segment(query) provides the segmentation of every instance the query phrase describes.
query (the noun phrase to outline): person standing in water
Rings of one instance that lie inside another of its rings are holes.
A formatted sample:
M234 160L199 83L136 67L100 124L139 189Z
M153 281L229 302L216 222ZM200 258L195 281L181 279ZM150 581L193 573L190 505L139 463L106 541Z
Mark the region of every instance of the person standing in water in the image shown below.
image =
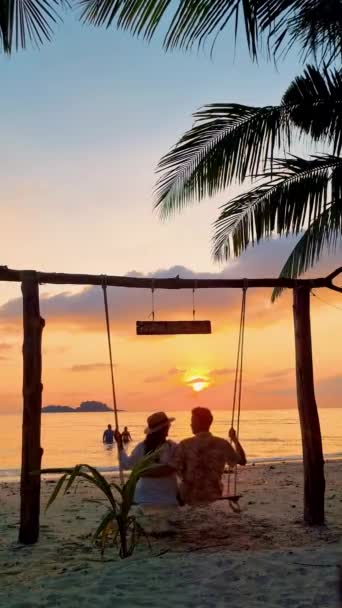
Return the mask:
M127 426L125 426L123 431L121 435L123 443L126 444L133 440Z
M103 443L109 445L114 443L114 431L112 430L112 426L109 424L106 430L104 431L103 436Z

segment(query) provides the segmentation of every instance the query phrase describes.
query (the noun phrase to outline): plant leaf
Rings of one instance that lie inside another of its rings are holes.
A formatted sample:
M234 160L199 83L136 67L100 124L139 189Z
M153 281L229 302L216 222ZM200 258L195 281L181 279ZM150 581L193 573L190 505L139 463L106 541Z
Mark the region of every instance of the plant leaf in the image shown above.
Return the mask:
M115 24L119 28L130 31L133 35L140 36L149 41L161 32L163 39L163 45L166 50L177 48L188 50L194 47L201 48L210 40L212 49L221 33L228 32L236 40L241 31L237 25L242 21L244 25L244 31L251 58L257 59L260 49L260 38L266 40L269 52L277 56L287 52L294 45L299 46L301 55L305 58L310 54L315 58L319 55L323 60L330 61L341 58L342 44L342 0L81 0L82 21L96 25L109 27Z
M65 473L58 481L48 501L46 506L45 511L50 507L57 497L62 488L63 485L67 478L69 473Z
M247 177L254 178L262 172L272 173L274 156L285 148L289 153L293 144L303 137L331 146L334 154L339 155L342 148L342 71L335 69L324 69L322 73L313 66L308 66L302 75L294 80L285 93L279 106L254 107L235 104L211 104L195 114L196 123L159 162L158 171L162 174L157 183L155 208L159 210L161 218L165 218L191 204L208 196L212 196L230 186L233 181L243 182Z
M164 46L165 50L177 48L190 49L195 45L201 48L210 37L214 44L219 33L225 29L231 20L237 20L240 13L242 13L245 26L246 39L252 57L256 59L257 53L258 34L256 14L257 4L255 0L183 0L128 0L81 0L82 13L81 17L84 22L99 26L104 25L108 27L115 23L119 28L130 31L133 35L141 36L149 42L156 33L159 27L168 23L164 40Z
M21 48L26 49L28 42L35 46L39 46L45 41L50 41L53 33L53 27L59 22L61 22L60 9L68 5L67 0L2 0L0 8L0 41L2 48L5 53L10 54L15 50Z
M112 511L110 511L105 514L95 532L94 533L93 537L94 541L99 538L103 531L108 525L109 523L114 521L116 518L116 514Z
M320 258L324 251L328 250L329 253L333 253L336 249L339 242L342 242L342 195L340 198L323 211L320 216L313 221L303 235L294 248L284 266L280 274L280 278L296 278L314 265ZM274 288L272 295L272 301L275 301L283 291L283 288Z
M233 199L223 206L219 218L215 223L214 244L214 257L218 260L226 259L233 255L238 256L251 244L258 243L261 239L266 238L276 233L280 236L292 233L297 234L318 217L327 206L330 189L333 183L338 187L339 169L342 165L342 158L330 155L323 155L305 159L298 157L275 160L273 173L264 175L271 179Z
M268 32L268 47L270 52L277 56L284 56L294 46L300 47L300 57L305 61L310 54L315 60L331 64L335 60L341 60L342 52L342 0L269 0L259 3L259 25L261 32Z

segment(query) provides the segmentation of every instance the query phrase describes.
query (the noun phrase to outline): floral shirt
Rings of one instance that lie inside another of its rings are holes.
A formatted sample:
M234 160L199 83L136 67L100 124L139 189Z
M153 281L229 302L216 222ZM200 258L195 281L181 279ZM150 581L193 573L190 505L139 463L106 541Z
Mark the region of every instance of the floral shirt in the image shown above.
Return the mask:
M181 480L180 490L181 496L185 503L190 504L194 504L211 502L221 497L223 488L222 483L222 477L224 470L226 464L231 465L239 464L239 457L232 447L229 442L224 439L214 436L209 432L201 432L190 438L183 440L178 445L173 463Z

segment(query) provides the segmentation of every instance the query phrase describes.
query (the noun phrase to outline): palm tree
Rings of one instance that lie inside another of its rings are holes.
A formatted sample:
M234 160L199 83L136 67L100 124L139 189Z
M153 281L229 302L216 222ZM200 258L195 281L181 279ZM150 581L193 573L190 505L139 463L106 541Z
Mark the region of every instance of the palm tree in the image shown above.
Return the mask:
M119 28L131 31L135 35L140 35L149 41L165 24L164 49L180 48L189 49L195 45L202 46L208 39L214 44L219 34L230 30L233 23L236 38L239 20L243 21L249 51L253 59L257 58L261 41L265 41L270 55L280 55L292 47L294 43L299 43L304 56L312 53L319 56L327 62L342 56L342 0L122 0L0 0L0 43L4 52L9 53L18 48L25 48L28 42L38 44L51 39L54 25L61 19L60 11L63 5L81 9L80 18L82 22L108 27L115 25Z
M161 159L158 167L162 174L158 182L156 206L164 218L193 202L223 191L235 180L243 184L247 179L258 180L255 186L224 204L215 225L213 252L216 259L222 260L233 254L237 256L250 245L275 233L281 236L292 233L302 235L282 270L280 275L295 278L318 261L325 247L334 250L342 234L342 70L324 68L321 73L317 67L308 66L302 76L296 78L287 89L279 106L253 107L236 104L215 104L206 107L195 114L195 124L180 140L172 150ZM305 137L316 144L328 146L329 153L302 158L290 154L294 145ZM277 157L284 149L286 153L281 159Z

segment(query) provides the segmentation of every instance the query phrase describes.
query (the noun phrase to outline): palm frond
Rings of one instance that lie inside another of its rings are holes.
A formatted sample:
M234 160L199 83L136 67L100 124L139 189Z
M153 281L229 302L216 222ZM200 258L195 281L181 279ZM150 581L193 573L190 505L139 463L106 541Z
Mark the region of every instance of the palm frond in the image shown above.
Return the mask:
M300 137L307 136L332 146L334 154L339 154L342 147L342 71L325 69L322 75L314 66L309 66L301 77L296 78L287 90L279 106L253 107L236 104L214 104L206 107L195 114L195 124L159 162L158 171L162 173L156 185L156 207L164 218L192 203L207 196L211 196L227 187L235 180L241 182L248 176L254 176L272 165L273 156L284 146L289 151L293 142Z
M109 27L115 23L119 28L130 31L133 35L140 36L149 41L161 30L163 34L163 45L166 50L177 48L190 49L194 46L201 47L210 39L214 45L219 35L232 29L228 27L233 23L235 32L233 36L237 40L239 20L243 21L247 44L252 58L257 59L260 49L260 41L265 38L270 52L276 56L286 52L299 41L302 54L306 57L311 54L314 58L318 55L328 63L341 56L342 46L341 22L342 18L342 0L110 0L80 0L83 21L98 26Z
M146 454L142 460L134 466L128 479L124 485L121 490L122 504L122 510L128 513L132 503L133 503L135 491L137 483L142 475L146 472L155 467L160 466L155 462L160 450L156 450L151 454Z
M244 23L247 43L252 57L256 59L257 53L258 35L256 10L258 2L254 0L177 0L114 0L80 0L82 11L81 17L83 21L98 26L104 25L108 28L115 22L118 27L150 41L159 28L165 25L164 46L165 50L177 48L189 49L196 45L200 48L209 38L214 43L219 35L233 19L236 28L241 12Z
M291 124L298 129L300 135L308 135L315 142L322 141L332 146L332 153L338 155L342 149L342 69L330 69L326 67L319 69L315 66L309 65L301 76L295 78L286 91L281 101L281 105L288 114Z
M215 223L214 244L213 250L214 256L217 260L228 259L232 254L237 256L249 246L275 233L280 236L292 233L297 234L307 225L315 221L326 210L329 200L333 204L339 200L342 183L342 158L331 155L324 155L306 159L295 157L275 161L272 175L266 173L266 177L271 178L249 191L236 197L223 206L219 217Z
M57 497L57 496L61 490L67 478L68 474L69 473L64 473L60 479L58 481L47 503L45 510L47 510L53 503Z
M260 31L268 34L268 44L270 52L276 56L286 54L295 45L301 47L301 56L305 62L310 55L317 61L321 61L329 64L333 61L342 57L342 0L271 0L259 3L258 17Z
M96 530L93 535L93 540L97 540L109 524L115 521L115 514L113 511L109 511L103 516Z
M48 509L55 500L61 491L65 483L64 494L68 492L73 484L80 479L84 479L97 487L96 488L102 491L110 503L113 510L115 512L117 505L116 501L111 491L110 486L106 479L95 468L85 464L79 464L72 468L67 468L63 470L64 474L59 480L47 504L46 509ZM44 469L40 471L41 474L48 473L61 472L61 469Z
M296 278L315 265L319 260L324 252L333 253L335 252L339 242L342 243L342 197L337 204L336 202L323 211L321 215L310 225L296 245L290 255L280 273L280 278ZM273 303L280 295L285 288L274 288L272 296Z
M61 9L68 5L68 0L7 0L1 2L0 11L0 41L3 52L10 54L15 50L21 48L25 49L29 42L35 46L39 46L45 41L50 41L53 33L53 28L61 19Z
M272 157L274 149L279 149L286 134L281 118L280 107L252 107L236 104L213 104L204 108L195 114L196 123L193 128L184 135L172 150L161 159L158 166L158 172L163 172L156 186L157 199L155 206L159 210L162 217L166 217L190 203L212 195L228 186L234 180L243 181L248 174L258 173L261 165L264 169L268 158Z
M80 467L85 468L89 471L91 476L92 476L93 482L103 493L109 501L114 511L115 511L116 507L116 501L113 495L110 484L106 479L96 468L89 465L80 465Z

